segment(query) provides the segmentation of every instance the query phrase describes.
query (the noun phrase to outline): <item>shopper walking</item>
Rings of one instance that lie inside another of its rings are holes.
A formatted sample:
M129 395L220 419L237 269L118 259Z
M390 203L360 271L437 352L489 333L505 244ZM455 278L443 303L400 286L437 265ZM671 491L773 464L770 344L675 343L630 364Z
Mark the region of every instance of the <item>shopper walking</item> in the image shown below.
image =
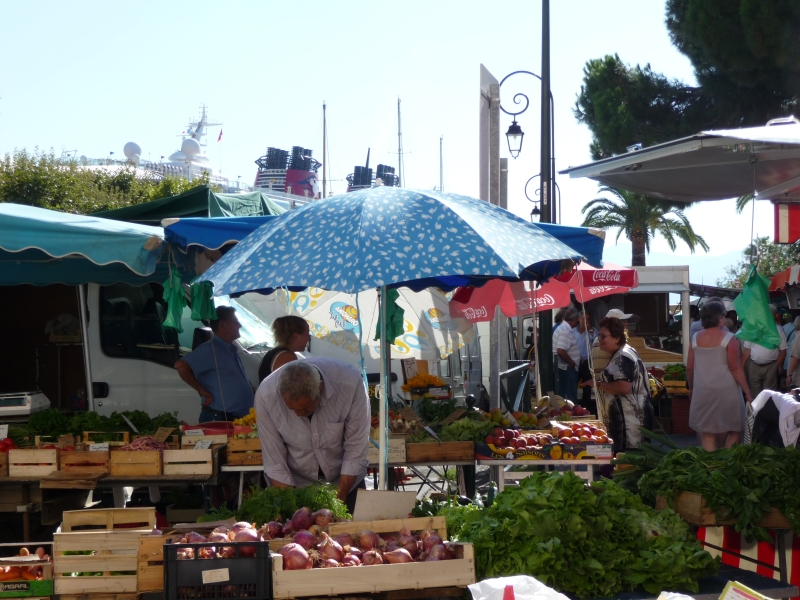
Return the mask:
M742 395L747 402L752 402L752 396L741 365L739 346L732 333L723 331L726 318L724 304L719 301L706 302L701 311L701 320L705 329L693 336L687 359L687 385L691 391L689 426L697 432L702 446L705 450L712 451L720 447L729 447L740 441L745 419L745 406Z
M750 392L754 398L764 389L779 391L779 377L782 370L787 347L786 337L782 326L778 324L780 318L777 309L774 305L770 305L770 309L776 322L775 326L781 338L778 348L770 349L753 342L745 341L742 362L745 366L745 370Z

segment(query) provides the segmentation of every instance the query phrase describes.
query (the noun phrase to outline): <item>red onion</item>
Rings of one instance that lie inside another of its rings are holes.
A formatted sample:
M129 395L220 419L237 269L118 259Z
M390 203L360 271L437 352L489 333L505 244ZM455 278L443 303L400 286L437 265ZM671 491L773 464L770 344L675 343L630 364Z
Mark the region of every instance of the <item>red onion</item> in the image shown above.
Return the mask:
M417 555L419 549L419 545L417 540L414 536L409 534L401 535L399 542L399 547L404 549L410 553L412 557ZM403 530L401 530L401 534L403 534Z
M266 526L267 531L271 538L277 538L281 536L283 527L281 523L274 521L270 521Z
M359 559L359 562L363 556L363 552L358 548L354 546L353 546L351 547L350 548L350 555L354 556Z
M233 542L258 542L259 538L257 532L253 529L242 529L236 533ZM239 556L244 557L252 557L256 555L256 551L257 549L255 545L248 545L239 547Z
M149 535L154 536L159 536L163 535L163 532L160 530L156 528L154 528L150 533Z
M380 553L376 550L369 550L363 553L362 562L364 566L383 564L384 562Z
M234 546L226 546L224 547L218 547L217 554L217 558L235 558L236 555Z
M217 533L212 533L208 540L210 542L220 542L220 541L224 542L229 541L228 535L226 533L216 532Z
M383 548L384 552L391 551L395 550L399 548L399 544L397 540L392 540L388 542L387 542L386 546Z
M353 538L350 534L346 533L338 534L334 539L342 546L355 546Z
M379 538L377 534L370 530L365 530L358 534L357 544L360 549L364 550L368 550L373 549L378 547L379 543Z
M412 555L405 549L400 548L398 549L383 553L383 557L384 561L391 564L400 563L409 563L414 561Z
M437 535L438 537L438 532L434 530L423 530L420 534L419 538L423 541L428 537L432 535Z
M304 529L308 529L314 524L314 520L310 508L304 507L297 510L292 517L292 523L295 531L299 531Z
M199 548L198 553L198 557L201 559L212 559L216 558L216 552L215 547L204 546L204 547Z
M293 538L293 542L298 544L304 548L305 550L309 550L313 548L317 545L317 537L308 531L304 530L296 533Z
M315 524L321 527L327 527L330 523L334 521L334 515L330 510L323 508L313 513L312 517L313 517Z
M347 554L342 561L342 567L353 566L361 566L361 560L356 556L352 554Z
M283 566L283 570L303 570L312 568L312 561L303 547L295 543L291 543L279 549L279 553L284 557Z
M207 538L204 536L196 532L191 532L186 535L186 539L187 543L203 543L207 542Z
M423 540L423 551L429 552L432 547L442 544L441 538L437 535L431 535Z
M222 533L226 534L229 532L229 528L224 526L218 526L212 531L212 535L214 533Z
M323 560L320 566L322 568L331 568L340 567L341 565L337 561L333 559L328 558Z
M426 560L427 561L448 560L453 558L453 557L449 550L442 544L437 544L432 546Z
M252 527L251 523L245 522L237 522L229 529L235 533L244 529L251 529Z
M289 520L283 525L281 533L282 533L283 537L288 537L292 534L293 534L295 530L293 524L291 520Z
M322 541L317 545L317 549L324 558L332 559L338 563L341 562L344 557L344 552L342 546L337 542L330 538L327 533L322 532Z

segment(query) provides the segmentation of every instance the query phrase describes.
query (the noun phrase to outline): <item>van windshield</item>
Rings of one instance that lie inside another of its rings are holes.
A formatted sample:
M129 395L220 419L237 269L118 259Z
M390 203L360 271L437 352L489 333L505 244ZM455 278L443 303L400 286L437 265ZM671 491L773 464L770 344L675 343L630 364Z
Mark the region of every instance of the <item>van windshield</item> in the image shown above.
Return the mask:
M216 306L230 306L236 309L236 315L241 325L239 343L247 350L253 352L266 351L275 346L274 338L270 327L256 315L246 299L242 298L233 299L227 296L218 296L214 298Z

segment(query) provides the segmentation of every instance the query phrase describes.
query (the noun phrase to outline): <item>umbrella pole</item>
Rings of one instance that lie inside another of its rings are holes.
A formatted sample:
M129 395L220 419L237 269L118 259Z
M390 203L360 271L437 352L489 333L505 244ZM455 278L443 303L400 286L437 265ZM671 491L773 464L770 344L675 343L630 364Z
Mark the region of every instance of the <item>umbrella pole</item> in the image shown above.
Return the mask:
M540 372L539 355L538 332L536 302L535 303L536 292L533 288L533 282L531 285L531 303L533 311L532 315L534 355L536 383L537 407L542 397Z
M380 332L381 336L380 343L380 362L381 386L382 392L379 405L379 424L378 428L379 442L379 479L378 490L387 490L388 455L387 430L388 416L387 411L389 390L387 362L390 346L387 342L386 322L387 290L386 286L380 286Z

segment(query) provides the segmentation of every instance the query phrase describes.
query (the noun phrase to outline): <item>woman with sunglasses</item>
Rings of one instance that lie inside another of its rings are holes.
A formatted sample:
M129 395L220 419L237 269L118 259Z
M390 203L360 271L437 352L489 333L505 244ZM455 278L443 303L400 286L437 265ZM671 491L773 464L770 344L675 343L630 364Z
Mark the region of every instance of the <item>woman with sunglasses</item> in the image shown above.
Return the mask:
M692 391L688 425L696 431L703 449L711 451L740 442L745 420L745 400L752 403L752 398L742 365L739 342L730 332L725 331L726 310L722 301L707 301L700 313L703 330L692 337L687 360L687 385Z
M586 381L585 386L596 386L598 407L605 408L601 412L608 435L613 440L614 452L622 452L637 448L642 441L643 437L638 427L651 428L653 419L647 371L637 353L627 342L627 335L624 324L619 318L607 317L600 322L597 338L601 349L612 355L603 371L595 372L595 380Z

